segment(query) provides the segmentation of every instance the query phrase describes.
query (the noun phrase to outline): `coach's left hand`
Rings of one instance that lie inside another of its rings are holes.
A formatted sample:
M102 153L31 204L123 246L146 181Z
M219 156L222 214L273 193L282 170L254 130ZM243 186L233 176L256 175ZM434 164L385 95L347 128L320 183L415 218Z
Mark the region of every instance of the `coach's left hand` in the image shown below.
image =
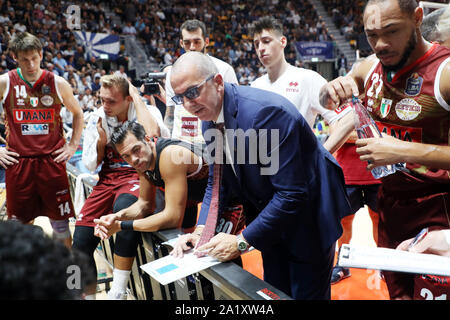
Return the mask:
M213 257L222 262L228 261L239 257L240 253L237 247L237 236L224 233L219 233L212 238L209 242L197 248L196 251L207 251L209 256Z

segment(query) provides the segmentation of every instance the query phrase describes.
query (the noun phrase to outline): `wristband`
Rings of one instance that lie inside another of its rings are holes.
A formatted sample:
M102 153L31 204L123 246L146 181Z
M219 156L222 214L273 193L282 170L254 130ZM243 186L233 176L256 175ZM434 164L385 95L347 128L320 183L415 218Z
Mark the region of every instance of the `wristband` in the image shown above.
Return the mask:
M134 230L133 227L133 220L128 220L124 221L121 221L120 226L122 231L123 230Z

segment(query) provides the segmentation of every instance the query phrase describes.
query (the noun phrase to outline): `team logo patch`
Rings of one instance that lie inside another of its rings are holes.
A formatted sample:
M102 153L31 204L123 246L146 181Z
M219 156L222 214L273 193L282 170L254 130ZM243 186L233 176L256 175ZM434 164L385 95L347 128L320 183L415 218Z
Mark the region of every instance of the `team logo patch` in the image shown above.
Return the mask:
M41 103L44 105L48 107L52 105L54 101L54 100L51 96L47 95L46 95L42 97L41 98Z
M42 94L47 95L51 93L51 90L49 86L45 85L43 85L41 90L42 92Z
M417 73L413 73L407 80L406 83L405 94L409 96L415 96L419 95L420 92L422 87L423 82L423 78Z
M49 132L49 125L47 124L22 124L21 127L22 135L47 135Z
M39 99L36 97L30 97L30 99L29 100L32 107L37 107L39 102Z
M386 117L389 113L392 106L392 103L393 101L389 99L383 98L381 102L380 109L381 116L382 118L386 118Z
M410 121L416 118L421 112L421 105L417 103L414 99L405 98L396 104L395 109L397 116L401 119L405 121Z

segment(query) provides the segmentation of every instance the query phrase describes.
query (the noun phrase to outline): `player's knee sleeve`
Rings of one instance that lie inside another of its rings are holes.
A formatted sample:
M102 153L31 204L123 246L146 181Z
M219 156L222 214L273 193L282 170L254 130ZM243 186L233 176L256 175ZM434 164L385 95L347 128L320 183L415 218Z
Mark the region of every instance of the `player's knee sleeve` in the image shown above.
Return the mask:
M117 233L116 234L114 249L114 253L119 256L124 257L135 257L136 253L138 238L139 233L131 230L124 230ZM114 203L113 212L117 212L128 207L137 201L137 197L131 194L124 193L119 195Z
M137 251L138 237L140 236L140 232L138 232L131 230L123 230L116 233L116 236L114 248L114 253L121 257L134 257Z
M86 255L88 259L89 271L93 275L97 276L97 272L95 260L93 254L100 240L101 239L94 235L94 228L86 226L76 226L73 237L73 242L72 249L78 250Z
M123 193L124 194L120 194L115 201L113 207L113 212L115 213L123 209L127 208L135 202L136 202L138 198L135 196L131 194Z
M50 219L50 223L52 227L53 231L53 234L54 238L60 240L65 239L71 237L69 226L69 221L68 219L64 220L54 220Z

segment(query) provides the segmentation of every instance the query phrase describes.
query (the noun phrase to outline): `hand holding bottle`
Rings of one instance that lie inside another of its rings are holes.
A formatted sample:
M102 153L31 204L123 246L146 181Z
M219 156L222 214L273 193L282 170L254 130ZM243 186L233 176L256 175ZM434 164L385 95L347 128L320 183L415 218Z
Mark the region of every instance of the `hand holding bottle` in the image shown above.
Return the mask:
M359 139L376 138L383 138L383 137L376 124L366 109L362 104L360 100L354 96L352 96L352 106L354 110L354 117L355 129L357 132ZM400 169L405 167L405 164L397 163L399 164L392 164L375 167L371 171L374 178L378 179L394 173ZM368 161L369 165L372 162Z

